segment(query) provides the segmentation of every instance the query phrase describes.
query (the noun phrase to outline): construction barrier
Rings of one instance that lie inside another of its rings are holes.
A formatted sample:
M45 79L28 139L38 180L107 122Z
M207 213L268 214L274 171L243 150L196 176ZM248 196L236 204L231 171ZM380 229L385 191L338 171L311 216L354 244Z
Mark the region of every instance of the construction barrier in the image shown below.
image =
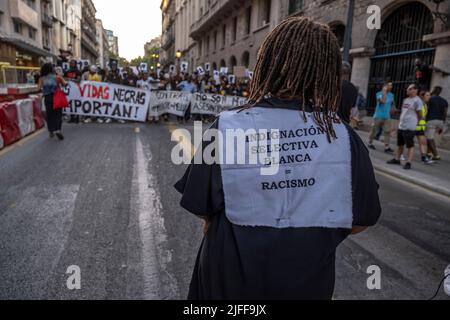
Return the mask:
M41 96L35 95L37 96L30 96L30 97L33 101L33 117L36 130L41 129L45 124L44 118L41 109L42 111L42 100Z
M2 137L0 134L0 151L4 146L4 142Z
M4 103L0 104L0 133L3 139L5 145L9 145L22 138L19 126L18 116L16 104L8 102L9 103Z
M18 121L20 132L22 137L24 137L35 131L36 129L34 121L33 108L33 99L25 99L23 100L18 100L15 102L17 109L17 113Z

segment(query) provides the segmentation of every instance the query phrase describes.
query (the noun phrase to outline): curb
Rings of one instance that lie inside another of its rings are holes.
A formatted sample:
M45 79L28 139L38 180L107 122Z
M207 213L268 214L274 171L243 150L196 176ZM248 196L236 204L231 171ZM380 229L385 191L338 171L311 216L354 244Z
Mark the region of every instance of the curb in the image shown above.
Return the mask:
M428 190L450 198L450 189L444 187L438 186L425 182L424 182L413 177L411 177L405 174L400 173L395 170L390 169L378 164L373 163L373 166L375 170L395 177L418 186L424 188Z

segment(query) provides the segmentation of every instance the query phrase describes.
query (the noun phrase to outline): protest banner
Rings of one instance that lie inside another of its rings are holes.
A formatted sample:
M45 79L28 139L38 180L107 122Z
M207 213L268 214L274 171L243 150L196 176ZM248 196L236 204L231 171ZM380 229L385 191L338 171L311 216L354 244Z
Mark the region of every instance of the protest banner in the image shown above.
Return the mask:
M169 73L171 74L175 74L176 72L176 66L174 65L170 65L169 69Z
M211 64L209 63L205 63L205 70L206 72L210 72L211 70Z
M201 114L216 115L224 111L247 104L247 99L243 97L235 96L224 96L216 94L207 94L197 93L192 95L191 106L191 114Z
M145 122L150 100L150 91L130 87L107 83L85 81L78 84L70 81L63 89L69 100L69 107L63 111L67 114L71 114L84 116L105 117L133 121Z
M150 95L149 117L158 117L162 115L167 113L172 114L178 116L184 116L188 108L192 98L192 94L178 91L153 91Z
M228 73L228 67L221 67L220 70L220 74L225 75L229 74Z
M238 78L245 78L246 76L246 67L242 66L235 66L233 69L233 74Z

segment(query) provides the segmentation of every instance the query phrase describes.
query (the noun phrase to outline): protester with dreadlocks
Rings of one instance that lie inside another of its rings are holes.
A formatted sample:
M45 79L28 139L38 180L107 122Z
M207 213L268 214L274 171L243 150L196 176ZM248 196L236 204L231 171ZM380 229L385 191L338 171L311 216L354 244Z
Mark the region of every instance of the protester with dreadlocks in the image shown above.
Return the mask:
M378 195L378 188L367 150L358 136L337 114L341 100L341 56L338 41L327 26L303 17L292 17L280 23L266 38L259 52L249 97L249 104L240 108L222 113L207 134L216 137L212 143L205 136L203 146L199 151L205 156L208 150L222 162L213 164L208 161L192 163L184 176L175 186L182 195L181 206L206 221L205 236L198 255L189 292L188 299L331 299L334 291L336 247L349 235L360 232L376 223L381 212ZM228 136L229 131L241 129L245 136Z

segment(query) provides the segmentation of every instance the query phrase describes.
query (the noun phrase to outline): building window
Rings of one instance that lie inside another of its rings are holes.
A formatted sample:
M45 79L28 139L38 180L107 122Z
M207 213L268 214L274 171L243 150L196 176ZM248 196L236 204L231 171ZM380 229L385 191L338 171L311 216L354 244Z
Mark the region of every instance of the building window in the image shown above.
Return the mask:
M225 23L222 27L222 48L224 48L226 44L226 27Z
M271 5L271 0L262 0L260 7L259 18L259 26L262 26L267 24L270 23Z
M245 51L242 56L241 65L246 67L247 68L249 67L250 55L248 51Z
M20 34L22 34L22 24L19 22L14 20L13 24L14 32Z
M36 30L34 28L30 27L28 27L28 32L29 38L35 40L36 38Z
M214 32L213 41L213 47L214 53L217 49L217 31Z
M304 5L304 1L302 0L290 0L289 3L289 14L293 14L297 12L302 10Z
M245 28L246 34L250 34L251 30L251 18L252 12L252 8L251 6L246 9L246 30Z
M233 20L232 37L233 42L235 42L237 38L237 26L238 20L236 16Z
M234 72L233 68L237 65L237 61L235 56L231 56L230 61L230 68L231 68L230 72L233 73L234 73Z
M24 2L30 7L35 10L36 10L36 0L25 0Z

